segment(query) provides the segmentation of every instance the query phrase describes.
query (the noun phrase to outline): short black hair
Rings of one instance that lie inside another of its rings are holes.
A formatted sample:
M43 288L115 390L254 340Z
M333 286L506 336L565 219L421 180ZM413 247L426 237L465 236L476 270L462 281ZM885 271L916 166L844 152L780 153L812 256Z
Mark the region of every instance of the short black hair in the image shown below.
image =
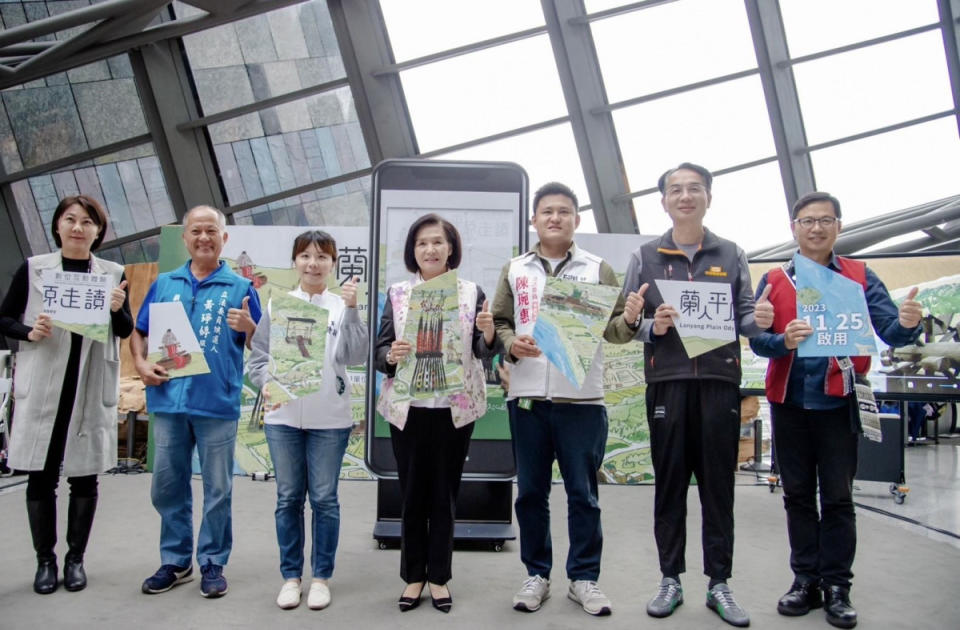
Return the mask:
M294 240L291 259L295 260L299 254L308 248L311 244L315 244L321 252L328 254L335 262L337 258L337 247L334 239L331 235L324 231L316 230L309 230L297 236Z
M58 232L58 223L63 214L73 205L78 205L85 210L92 220L99 228L98 236L91 245L91 251L96 251L104 239L108 222L108 218L101 204L95 199L86 195L65 196L58 204L53 215L50 228L56 246L62 248L62 241Z
M671 175L680 170L689 170L695 172L701 176L704 182L705 187L708 193L711 193L712 187L713 176L711 172L703 166L689 162L683 162L676 167L669 169L662 174L659 179L657 184L661 195L665 194L666 181Z
M577 197L571 188L562 183L553 181L546 183L537 190L534 195L532 207L532 214L535 214L540 201L544 197L550 195L562 195L567 197L572 200L573 204L574 210L578 211L579 206Z
M794 204L791 210L790 220L795 220L799 212L805 207L813 203L825 201L829 201L833 206L837 220L841 218L841 208L839 200L828 192L814 191L801 196Z
M415 253L416 240L418 232L424 227L431 225L440 225L444 232L446 240L450 246L451 251L447 263L448 269L456 269L460 264L462 256L462 246L460 234L454 225L437 214L431 213L418 218L409 228L404 248L404 262L408 271L415 273L420 270L416 260Z

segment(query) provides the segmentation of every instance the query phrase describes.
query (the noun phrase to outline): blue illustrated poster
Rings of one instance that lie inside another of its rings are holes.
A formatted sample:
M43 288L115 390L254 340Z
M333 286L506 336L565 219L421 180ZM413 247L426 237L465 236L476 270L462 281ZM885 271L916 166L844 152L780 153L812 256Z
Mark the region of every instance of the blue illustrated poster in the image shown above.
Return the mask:
M806 321L814 330L813 334L798 345L797 354L801 357L847 356L859 356L876 354L876 347L863 287L858 283L843 276L827 267L796 253L793 260L796 281L797 317Z

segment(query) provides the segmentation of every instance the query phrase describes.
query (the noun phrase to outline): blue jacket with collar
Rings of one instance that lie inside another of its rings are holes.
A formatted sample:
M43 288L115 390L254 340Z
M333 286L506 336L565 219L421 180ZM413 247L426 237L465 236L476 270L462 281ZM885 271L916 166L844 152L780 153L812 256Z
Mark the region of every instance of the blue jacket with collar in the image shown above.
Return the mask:
M173 271L160 274L145 298L138 315L136 327L143 335L149 332L149 303L182 301L189 322L201 345L211 373L171 379L162 385L146 387L147 408L151 413L172 414L185 414L236 421L240 414L240 394L243 378L243 350L246 334L233 331L227 324L227 311L231 308L241 308L244 296L250 298L248 305L253 321L258 322L261 315L259 298L250 281L233 272L221 261L218 269L201 281L197 281L191 272L189 259L183 266Z

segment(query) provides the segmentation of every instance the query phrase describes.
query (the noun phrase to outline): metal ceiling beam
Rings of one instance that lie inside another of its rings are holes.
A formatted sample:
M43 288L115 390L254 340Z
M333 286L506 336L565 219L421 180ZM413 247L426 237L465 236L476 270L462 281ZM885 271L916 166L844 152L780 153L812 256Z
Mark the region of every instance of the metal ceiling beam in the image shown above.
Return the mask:
M205 126L231 119L250 113L308 97L313 95L335 90L349 85L349 79L343 78L297 90L273 97L267 98L210 115L204 116L188 122L180 124L177 128L181 131Z
M399 76L394 73L378 76L376 72L395 63L386 28L378 0L327 0L342 59L350 82L358 117L371 164L376 164L386 158L415 157L419 151Z
M571 23L577 25L583 25L590 22L611 17L625 14L639 10L645 9L664 4L677 1L678 0L644 0L624 5L587 14L573 18Z
M179 130L178 125L197 117L197 107L180 43L163 41L130 52L130 58L144 106L144 116L155 140L154 145L161 165L176 218L181 219L189 207L204 204L222 208L226 202L220 184L211 148L203 129Z
M578 153L598 231L602 233L639 233L632 199L622 197L628 190L622 157L611 113L607 110L593 113L595 108L603 108L608 104L598 59L589 23L582 20L586 13L583 0L540 0L543 10Z
M452 58L490 48L540 35L546 33L546 27L542 26L504 35L446 50L398 63L390 64L373 71L373 75L378 77L390 74L395 74L404 70Z
M189 5L213 15L223 14L226 8L228 10L233 7L225 6L230 4L240 6L246 3L246 0L233 1L217 0L180 0L185 4Z
M788 63L789 55L779 3L762 0L744 0L758 64L786 199L783 211L789 214L789 209L800 196L816 189L814 173L809 153L803 150L807 143L793 71Z
M833 249L839 254L853 254L896 236L931 229L942 231L947 239L954 239L960 236L960 195L955 196L888 213L844 226ZM748 257L753 260L776 259L791 255L796 249L796 242L792 240L748 253ZM916 251L910 242L884 248L884 252L905 252ZM928 247L936 246L936 239L929 237L920 240Z
M306 0L242 0L234 3L237 8L214 15L195 16L171 21L134 33L90 46L66 58L32 67L23 72L7 67L0 66L0 89L7 88L123 53L129 50L155 42L178 37L277 9L301 3Z
M26 42L30 40L59 32L68 29L81 26L102 20L119 17L129 13L138 14L144 12L143 5L150 6L158 3L141 0L107 0L101 3L74 9L45 18L18 25L0 32L0 47L12 44ZM162 1L163 6L168 3Z
M94 45L131 32L139 32L152 21L166 4L166 0L142 0L136 5L141 9L122 16L115 16L100 22L91 28L73 37L60 41L55 45L34 56L27 61L17 66L17 72L29 72L30 68L52 64L69 58L76 53Z
M938 0L938 7L949 77L955 110L958 112L956 116L957 126L960 133L960 0Z

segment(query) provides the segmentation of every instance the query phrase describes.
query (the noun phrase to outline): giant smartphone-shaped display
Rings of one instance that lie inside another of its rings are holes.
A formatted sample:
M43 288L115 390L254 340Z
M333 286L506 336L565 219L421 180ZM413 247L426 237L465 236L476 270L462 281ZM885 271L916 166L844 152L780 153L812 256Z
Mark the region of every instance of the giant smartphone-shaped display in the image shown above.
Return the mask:
M461 234L463 249L458 275L477 284L492 303L501 269L510 259L526 249L528 180L522 168L512 163L470 162L415 160L389 160L379 164L373 171L373 203L370 252L373 257L369 324L371 339L375 341L389 286L412 277L403 262L404 245L410 225L423 214L436 213L452 223ZM464 477L487 478L511 478L515 472L505 399L497 374L495 359L485 362L487 378L487 413L476 422L464 471ZM373 371L373 346L369 362L366 411L367 425L366 463L372 472L382 477L396 477L396 464L390 440L389 426L376 407L383 375Z

